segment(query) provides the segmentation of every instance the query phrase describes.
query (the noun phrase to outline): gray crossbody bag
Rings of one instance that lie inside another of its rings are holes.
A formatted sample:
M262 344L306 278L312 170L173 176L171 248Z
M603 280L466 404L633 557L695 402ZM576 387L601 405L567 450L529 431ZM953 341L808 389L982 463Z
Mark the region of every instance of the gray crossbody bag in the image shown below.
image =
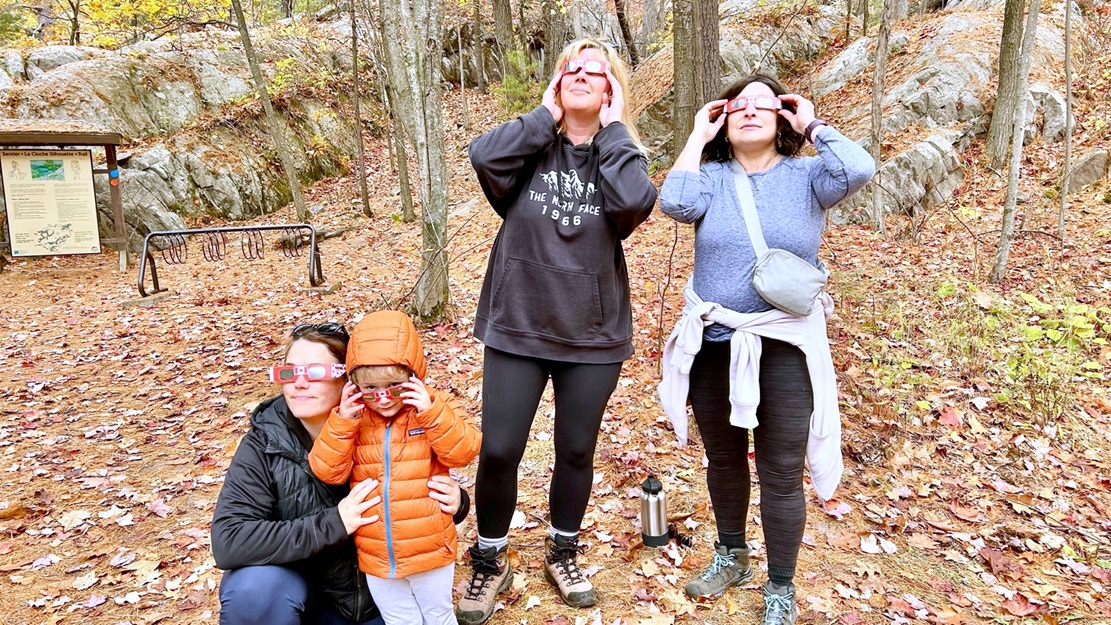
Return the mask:
M823 262L817 268L791 252L781 249L769 249L763 236L748 176L742 167L734 160L732 164L736 189L744 219L757 260L752 275L752 286L763 299L778 309L797 316L808 316L815 309L818 297L828 280L829 272Z

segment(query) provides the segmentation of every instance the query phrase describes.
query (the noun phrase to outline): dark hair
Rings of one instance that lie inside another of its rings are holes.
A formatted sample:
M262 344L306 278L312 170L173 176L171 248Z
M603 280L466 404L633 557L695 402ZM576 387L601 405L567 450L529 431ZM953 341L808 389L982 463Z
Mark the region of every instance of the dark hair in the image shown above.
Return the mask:
M777 134L775 142L776 151L785 156L792 157L797 155L805 143L805 138L797 132L783 116L777 115ZM741 78L725 89L717 99L733 100L746 86L758 81L768 86L777 97L789 92L777 79L761 74L751 74ZM702 162L727 162L732 158L731 149L727 136L727 125L723 125L716 136L703 147Z
M299 339L324 345L340 364L345 364L349 337L345 328L340 324L303 324L294 328L285 346L283 358L287 357L292 344Z

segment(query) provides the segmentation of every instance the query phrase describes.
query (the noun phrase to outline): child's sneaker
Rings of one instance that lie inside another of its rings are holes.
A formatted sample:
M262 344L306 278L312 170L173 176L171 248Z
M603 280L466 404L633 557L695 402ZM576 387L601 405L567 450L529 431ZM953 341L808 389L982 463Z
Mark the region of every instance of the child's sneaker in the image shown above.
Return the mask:
M478 625L485 622L493 613L497 595L508 588L512 580L512 570L508 562L507 547L480 549L477 544L468 549L471 562L472 574L468 587L456 608L456 616L460 625Z
M794 585L780 586L773 584L769 581L765 586L763 590L765 605L765 613L761 625L795 625L798 617L798 608L794 598Z
M548 554L545 564L545 579L556 588L561 598L566 605L579 608L593 606L596 601L595 589L585 577L576 562L577 555L583 551L584 547L578 544L578 537L568 537L557 534L554 539L550 537L546 540Z
M714 601L721 597L728 588L746 583L753 578L754 573L749 562L749 547L735 548L728 548L715 541L715 552L710 566L686 585L685 592L692 599L696 601Z

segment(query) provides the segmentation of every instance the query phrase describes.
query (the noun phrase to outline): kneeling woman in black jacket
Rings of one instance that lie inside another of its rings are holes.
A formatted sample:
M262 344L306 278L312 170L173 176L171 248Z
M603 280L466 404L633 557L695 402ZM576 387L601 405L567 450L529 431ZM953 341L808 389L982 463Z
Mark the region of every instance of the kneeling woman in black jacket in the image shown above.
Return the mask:
M252 427L239 444L218 499L211 530L212 549L217 566L226 570L220 585L221 625L342 625L383 623L357 565L355 546L349 536L359 527L379 520L377 516L363 517L363 512L379 502L376 482L368 479L349 492L347 486L328 486L314 478L306 459L331 410L339 404L343 386L348 334L341 324L306 324L295 327L286 351L285 364L271 369L271 379L282 385L282 394L260 403L251 416ZM469 510L469 496L450 478L436 478L429 482L430 496L461 523Z

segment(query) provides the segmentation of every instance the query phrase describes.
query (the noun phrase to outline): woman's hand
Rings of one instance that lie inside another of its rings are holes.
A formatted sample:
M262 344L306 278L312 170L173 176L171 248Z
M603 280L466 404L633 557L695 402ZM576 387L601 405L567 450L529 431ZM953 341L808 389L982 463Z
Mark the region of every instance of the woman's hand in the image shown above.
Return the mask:
M425 412L433 405L427 388L419 378L411 376L408 382L403 383L402 386L409 390L401 394L404 404L412 406L419 412Z
M614 122L623 122L623 117L625 106L623 91L620 84L607 67L606 72L606 76L609 82L609 91L603 95L602 103L599 115L601 126L605 127Z
M356 385L348 381L344 386L338 412L341 417L348 419L357 420L361 418L363 407L361 402L362 394Z
M690 141L698 141L701 147L713 140L726 122L727 116L723 111L728 100L721 99L709 102L696 113L692 132L690 136Z
M795 106L796 112L789 111L785 108L779 110L779 114L789 121L793 129L799 134L803 134L806 128L816 117L815 112L815 108L812 102L801 96L796 94L786 94L778 96L781 102Z
M442 512L452 515L456 514L459 510L461 503L461 489L459 484L451 477L442 475L437 475L431 477L427 484L430 489L429 497L438 502Z
M563 111L556 102L560 82L564 72L560 70L551 81L544 92L542 99L542 105L549 110L555 123L558 124L561 120L563 115Z
M727 99L710 101L695 114L693 129L683 149L672 165L672 171L685 171L693 173L698 173L700 169L701 156L705 146L714 139L726 122L727 115L723 112Z
M364 518L363 514L372 507L380 503L381 499L377 494L370 498L371 493L378 485L377 480L367 479L357 484L344 499L340 501L337 507L347 533L351 535L361 527L379 521L378 515L374 515Z

